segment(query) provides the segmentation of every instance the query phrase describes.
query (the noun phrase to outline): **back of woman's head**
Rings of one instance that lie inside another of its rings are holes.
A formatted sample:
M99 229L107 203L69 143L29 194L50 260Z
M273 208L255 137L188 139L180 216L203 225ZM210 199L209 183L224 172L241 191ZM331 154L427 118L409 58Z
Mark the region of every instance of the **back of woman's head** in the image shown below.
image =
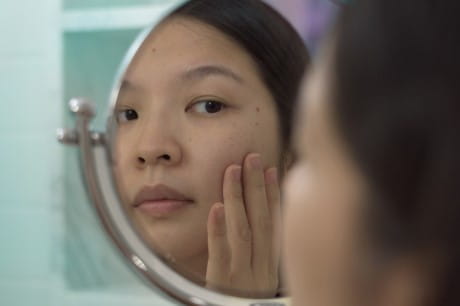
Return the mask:
M460 1L420 0L355 0L344 11L338 21L333 62L335 71L333 108L337 125L355 160L368 179L373 191L369 203L373 237L384 252L396 254L417 251L442 258L436 292L435 305L460 305L460 164L460 34Z
M291 117L299 86L305 69L309 62L309 57L307 49L299 35L289 22L284 19L278 12L260 0L190 0L172 12L170 16L176 16L194 19L212 26L216 28L242 46L252 57L259 71L261 78L271 93L276 104L280 121L282 139L285 146L289 146L291 130Z

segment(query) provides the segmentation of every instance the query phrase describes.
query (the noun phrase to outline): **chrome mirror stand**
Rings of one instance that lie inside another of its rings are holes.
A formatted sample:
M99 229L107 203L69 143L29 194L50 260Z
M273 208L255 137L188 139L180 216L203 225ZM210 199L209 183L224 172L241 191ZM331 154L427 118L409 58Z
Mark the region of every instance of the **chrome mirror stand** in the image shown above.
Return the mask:
M72 98L69 102L69 107L71 111L75 114L77 118L76 125L76 129L62 128L57 129L57 140L61 143L67 145L77 145L88 142L87 137L89 137L89 143L92 145L100 145L105 144L105 137L104 133L98 132L92 132L88 130L89 123L95 115L93 104L89 100L85 98Z

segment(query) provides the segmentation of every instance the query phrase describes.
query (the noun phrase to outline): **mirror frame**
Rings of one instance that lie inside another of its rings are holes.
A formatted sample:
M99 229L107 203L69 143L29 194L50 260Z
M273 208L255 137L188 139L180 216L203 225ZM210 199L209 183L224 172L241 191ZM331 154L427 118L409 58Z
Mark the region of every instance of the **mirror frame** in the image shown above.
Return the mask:
M95 132L90 130L90 123L95 114L94 109L90 101L84 98L74 98L70 100L69 107L76 117L75 129L57 129L57 139L64 144L79 146L79 154L81 174L88 194L91 200L93 210L96 214L106 234L122 256L124 262L128 264L148 285L158 287L172 298L188 305L223 305L246 306L286 306L291 305L291 297L283 297L268 299L253 299L237 297L223 294L210 290L196 284L182 276L169 267L163 260L156 255L134 229L121 203L116 186L112 169L112 155L115 132L115 119L113 115L121 84L122 78L135 55L146 39L161 19L145 28L137 37L130 47L119 67L114 79L109 99L109 112L105 132Z

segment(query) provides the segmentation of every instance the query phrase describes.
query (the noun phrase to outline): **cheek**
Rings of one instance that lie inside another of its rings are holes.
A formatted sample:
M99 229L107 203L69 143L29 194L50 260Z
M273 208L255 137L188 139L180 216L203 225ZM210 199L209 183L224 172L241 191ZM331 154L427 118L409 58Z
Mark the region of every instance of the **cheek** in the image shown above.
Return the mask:
M281 147L282 140L281 139L281 127L277 113L272 109L268 109L264 111L262 107L260 107L260 116L256 116L256 120L252 121L253 129L252 139L250 140L255 152L261 153L266 166L279 166L280 158L284 148Z
M135 144L134 140L137 139L138 131L138 127L129 127L123 126L116 129L115 146L114 144L115 149L114 151L116 164L119 168L123 169L126 165L127 161L132 157L133 151L131 151L135 148Z
M233 133L225 137L219 137L200 144L196 142L192 142L189 150L191 153L190 162L185 165L191 170L190 173L195 173L195 190L201 190L202 198L210 205L218 201L222 201L223 178L226 168L233 164L239 164L241 165L250 145L250 141L244 135L240 135Z
M289 174L286 184L286 202L287 210L285 222L285 245L286 259L285 266L287 270L288 280L294 297L300 305L302 301L307 301L317 305L332 305L341 299L345 300L350 272L350 264L355 253L354 245L355 233L354 229L356 208L353 202L337 183L314 176L306 169L297 169Z
M237 163L241 164L246 154L253 152L260 153L264 162L268 166L276 165L280 155L280 147L279 126L276 114L269 112L260 113L245 111L245 114L237 115L235 119L218 121L208 126L201 126L195 129L191 127L188 139L190 154L208 157L208 161L216 160L220 159L229 163Z
M135 159L135 155L133 151L135 145L133 142L134 137L131 136L127 131L119 130L117 134L114 152L114 170L115 180L119 189L120 195L125 203L129 202L134 196L132 193L137 188L131 188L136 185L136 179L137 177L134 172Z
M285 226L283 244L284 242L283 251L285 253L284 260L284 267L285 266L288 284L291 289L294 296L301 294L304 290L305 284L305 277L302 268L309 264L305 254L307 253L308 241L304 235L312 235L311 228L312 224L307 223L306 219L311 218L312 213L309 206L311 202L310 182L308 180L307 172L299 167L295 167L289 171L284 183L283 189L285 193L283 199L283 203L285 211L285 218L284 222Z
M213 200L221 199L223 176L226 168L233 164L242 164L246 155L251 152L260 153L263 161L266 167L277 166L280 154L278 134L276 125L266 127L260 125L256 128L252 125L256 122L253 118L252 122L244 121L226 123L204 131L202 129L194 131L189 134L187 150L189 157L188 165L194 169L192 172L199 174L201 184L206 185L206 193L213 196Z
M116 172L121 174L121 172L127 171L126 167L130 158L132 147L134 147L126 140L130 139L120 134L118 134L116 140L114 158Z

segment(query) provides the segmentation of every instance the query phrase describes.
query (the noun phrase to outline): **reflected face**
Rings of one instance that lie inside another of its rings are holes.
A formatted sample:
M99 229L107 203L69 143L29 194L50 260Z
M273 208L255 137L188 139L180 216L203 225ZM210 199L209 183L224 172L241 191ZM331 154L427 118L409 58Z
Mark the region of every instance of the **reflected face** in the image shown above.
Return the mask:
M285 265L293 300L296 305L310 304L320 306L345 305L360 305L360 301L353 299L365 293L356 291L362 289L356 267L364 264L359 248L362 244L359 240L362 236L359 228L362 199L365 189L363 179L351 160L334 124L330 107L331 79L329 75L328 54L323 54L304 84L301 115L296 130L295 142L299 159L286 178L285 190L287 211L285 222L285 245L286 257Z
M264 84L250 55L235 42L211 26L189 19L174 17L157 27L144 44L134 59L127 71L117 104L118 128L116 150L116 172L122 198L131 217L146 239L162 254L200 276L204 277L207 260L207 233L206 226L210 207L217 202L222 202L222 186L224 170L231 164L241 164L246 154L250 152L260 153L265 167L278 166L281 154L280 149L279 122L274 101ZM164 199L159 205L149 206L146 202L153 197Z

